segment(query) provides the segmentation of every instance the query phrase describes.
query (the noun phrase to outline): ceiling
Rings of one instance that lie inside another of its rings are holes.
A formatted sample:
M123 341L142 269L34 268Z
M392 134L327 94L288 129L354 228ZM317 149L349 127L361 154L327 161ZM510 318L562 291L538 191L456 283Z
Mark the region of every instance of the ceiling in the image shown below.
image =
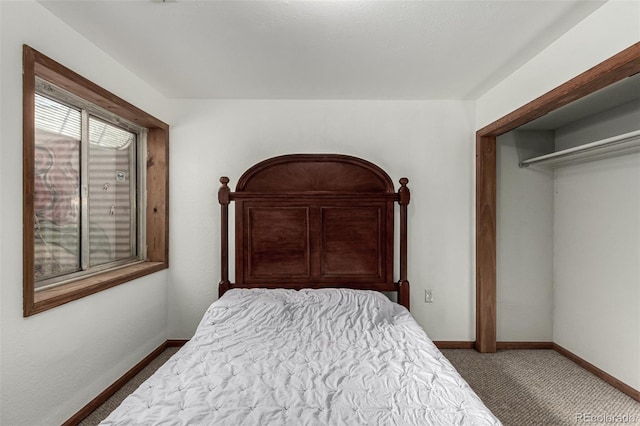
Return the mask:
M41 4L124 66L169 98L320 99L475 99L538 53L605 2L588 0L358 1L263 1L143 0L117 1L40 0Z

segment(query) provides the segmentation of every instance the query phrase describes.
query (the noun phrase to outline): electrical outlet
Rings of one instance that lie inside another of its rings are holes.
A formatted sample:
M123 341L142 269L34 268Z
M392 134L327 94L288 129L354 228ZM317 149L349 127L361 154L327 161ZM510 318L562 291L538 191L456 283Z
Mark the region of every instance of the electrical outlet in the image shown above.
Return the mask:
M426 289L425 292L425 303L432 303L433 301L433 293L431 289Z

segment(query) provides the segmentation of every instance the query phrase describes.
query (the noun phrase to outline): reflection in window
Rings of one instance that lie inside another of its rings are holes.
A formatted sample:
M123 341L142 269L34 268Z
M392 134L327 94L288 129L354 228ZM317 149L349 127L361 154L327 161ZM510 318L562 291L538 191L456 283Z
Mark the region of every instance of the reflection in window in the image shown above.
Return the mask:
M35 176L34 189L35 223L34 230L35 242L35 276L38 281L74 272L80 270L80 138L81 115L80 111L36 94L35 111L36 124L35 141Z
M135 191L131 184L135 179L135 134L91 117L89 121L89 194L90 252L89 267L129 258L135 255Z
M81 274L137 260L137 133L96 116L96 112L81 102L75 106L62 90L46 85L47 94L35 93L35 181L34 260L36 288L44 288ZM64 100L56 99L56 93Z

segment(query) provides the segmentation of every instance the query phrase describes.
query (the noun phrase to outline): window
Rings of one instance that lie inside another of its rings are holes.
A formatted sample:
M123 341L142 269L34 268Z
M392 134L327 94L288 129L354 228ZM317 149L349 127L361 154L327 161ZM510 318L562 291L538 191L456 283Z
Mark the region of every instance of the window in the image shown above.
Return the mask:
M144 145L146 129L136 126L66 93L61 89L36 77L35 111L34 204L34 267L36 291L48 286L52 286L81 275L140 260L142 253L138 246L138 223L144 220L137 217L138 207L144 206L144 200L138 200L138 166L139 148Z
M24 46L24 315L28 316L167 267L168 263L167 237L168 153L168 126L29 47Z

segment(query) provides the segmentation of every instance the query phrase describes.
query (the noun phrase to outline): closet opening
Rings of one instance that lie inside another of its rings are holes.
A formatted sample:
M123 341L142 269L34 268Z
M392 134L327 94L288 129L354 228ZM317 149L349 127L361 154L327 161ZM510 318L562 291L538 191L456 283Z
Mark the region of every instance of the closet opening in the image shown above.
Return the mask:
M495 352L497 336L496 312L498 308L496 283L497 265L497 147L498 136L511 137L517 162L516 167L521 163L565 149L572 149L579 145L585 145L585 139L576 137L580 129L563 128L564 135L558 140L558 128L551 127L545 120L568 120L561 115L577 111L585 111L588 104L602 105L610 95L608 90L634 93L634 89L628 90L627 83L634 87L639 77L628 78L640 72L640 43L637 43L547 93L476 132L476 339L475 348L480 352ZM637 99L621 103L617 94L611 98L618 100L608 109L633 108ZM632 142L625 149L635 150L639 142ZM527 138L536 136L541 142L534 144ZM617 136L604 134L598 141ZM618 134L630 133L640 129L636 128ZM554 174L553 168L541 173ZM593 114L607 114L606 109ZM596 100L589 100L588 95L593 95ZM574 157L569 161L579 161ZM513 134L505 135L515 130Z

